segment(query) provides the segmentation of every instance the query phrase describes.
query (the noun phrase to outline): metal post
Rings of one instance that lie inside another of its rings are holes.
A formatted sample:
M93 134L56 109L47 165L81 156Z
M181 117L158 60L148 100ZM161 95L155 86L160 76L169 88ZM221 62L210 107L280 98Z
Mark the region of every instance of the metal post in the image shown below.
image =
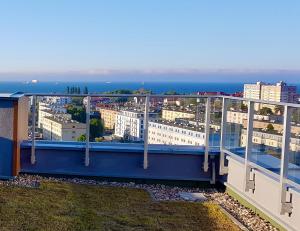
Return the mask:
M220 161L219 174L222 175L227 174L228 170L226 166L225 168L225 155L224 151L225 147L226 131L227 114L227 110L228 102L225 98L223 98L222 107L222 114L221 129L220 146Z
M203 167L205 173L206 172L208 171L208 166L209 148L209 143L210 125L210 115L211 111L210 110L211 104L211 100L208 96L206 104L205 121L205 148L204 163Z
M149 112L150 96L146 96L145 100L145 104L144 121L144 155L143 168L146 169L148 168L148 135L149 117Z
M36 96L32 96L32 137L31 154L31 164L35 164L36 160L35 149L35 138L36 122Z
M88 96L87 95L87 99L86 114L86 140L85 157L85 166L89 166L90 159L89 158L89 147L90 143L89 145L90 133L90 98L92 97Z
M254 181L252 180L250 180L250 175L251 169L249 165L250 158L252 150L252 145L253 129L254 109L254 103L253 101L249 101L248 104L248 112L247 125L247 129L246 146L244 163L245 165L245 177L244 188L247 193L249 190L250 189L254 189Z
M286 181L288 173L289 155L289 148L291 133L291 108L289 108L286 104L284 112L284 125L283 130L282 145L281 158L280 179L280 214L283 215L286 213L291 213L292 207L291 202L287 202L287 190Z

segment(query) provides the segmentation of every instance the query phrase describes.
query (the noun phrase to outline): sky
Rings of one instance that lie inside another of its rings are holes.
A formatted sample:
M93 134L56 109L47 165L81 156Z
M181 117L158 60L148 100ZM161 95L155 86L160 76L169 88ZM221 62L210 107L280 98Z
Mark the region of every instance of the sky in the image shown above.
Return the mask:
M25 80L35 78L43 80L60 80L64 81L77 80L127 80L132 78L143 81L152 80L171 80L171 75L180 80L182 75L193 81L211 81L211 76L219 76L217 80L221 82L245 79L260 76L266 80L277 80L273 74L278 75L285 80L292 82L300 82L300 1L296 0L254 0L250 1L230 0L223 1L213 0L60 0L12 0L0 0L0 80L5 80L9 75L9 80ZM231 73L237 77L228 80Z

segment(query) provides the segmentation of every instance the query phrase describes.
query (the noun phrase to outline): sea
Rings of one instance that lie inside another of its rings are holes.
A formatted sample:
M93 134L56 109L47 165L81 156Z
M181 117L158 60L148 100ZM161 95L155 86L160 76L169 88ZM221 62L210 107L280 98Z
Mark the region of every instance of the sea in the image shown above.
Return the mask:
M32 93L65 93L68 86L69 87L78 87L82 88L87 87L90 93L101 93L120 89L133 90L141 89L150 90L156 94L163 93L169 91L176 91L177 93L184 94L192 93L200 91L222 91L228 93L232 93L239 92L243 91L243 83L207 83L175 82L40 82L36 83L28 82L0 82L0 93L13 93L17 92Z
M90 93L101 93L109 91L124 89L129 90L136 90L142 88L146 90L150 90L156 94L163 93L169 91L174 91L181 94L186 94L193 93L201 91L206 91L217 92L217 91L229 93L242 92L243 90L243 83L212 83L190 82L39 82L35 83L29 82L0 82L0 93L14 93L18 92L29 93L66 93L67 87L79 87L83 90L84 87L87 87ZM298 89L300 89L300 84L296 84Z

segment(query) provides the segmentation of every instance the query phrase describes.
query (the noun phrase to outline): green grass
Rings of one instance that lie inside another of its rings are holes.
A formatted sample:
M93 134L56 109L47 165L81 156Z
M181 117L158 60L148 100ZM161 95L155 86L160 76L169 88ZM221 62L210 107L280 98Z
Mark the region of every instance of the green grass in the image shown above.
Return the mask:
M142 190L136 189L79 185L68 183L64 183L42 182L41 187L36 189L7 186L0 186L0 230L98 230L234 230L239 230L237 226L219 209L218 205L209 202L203 203L175 202L153 202L148 193Z

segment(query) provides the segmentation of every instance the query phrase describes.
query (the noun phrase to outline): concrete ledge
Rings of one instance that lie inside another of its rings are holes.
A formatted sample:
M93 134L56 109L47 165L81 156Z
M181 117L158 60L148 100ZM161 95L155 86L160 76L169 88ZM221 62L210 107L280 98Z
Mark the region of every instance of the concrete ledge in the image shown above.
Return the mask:
M288 214L282 215L280 213L280 183L270 175L260 171L259 169L254 169L253 172L255 175L255 189L248 192L244 192L244 185L245 177L244 164L231 157L228 157L228 164L229 168L227 182L225 185L234 192L249 203L261 211L281 226L289 230L300 230L300 222L299 218L300 214L300 193L296 190L290 189L289 191L292 195L293 210L290 216Z

